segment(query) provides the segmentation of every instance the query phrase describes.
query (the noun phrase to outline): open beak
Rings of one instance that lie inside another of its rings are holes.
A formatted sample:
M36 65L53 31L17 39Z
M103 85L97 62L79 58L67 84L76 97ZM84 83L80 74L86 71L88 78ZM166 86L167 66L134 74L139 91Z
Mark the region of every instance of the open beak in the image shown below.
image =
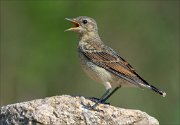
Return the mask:
M79 26L79 22L78 24L75 20L68 18L64 18L69 21L73 24L74 27L68 29L64 31L66 32L67 31L74 31L78 29L80 25Z

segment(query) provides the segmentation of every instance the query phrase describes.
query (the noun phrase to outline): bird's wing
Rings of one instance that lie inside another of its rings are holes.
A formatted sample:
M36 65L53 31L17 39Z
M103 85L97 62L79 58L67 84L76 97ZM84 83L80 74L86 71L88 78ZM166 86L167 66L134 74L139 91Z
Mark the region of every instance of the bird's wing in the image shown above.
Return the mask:
M91 51L82 51L83 54L91 61L95 64L99 66L100 67L104 68L110 72L134 84L139 86L140 85L136 83L145 83L143 84L147 85L143 80L135 71L131 65L122 58L114 51L110 48L109 47L107 48L102 49L102 51L95 51L97 50Z
M117 58L118 58L119 61L118 62L122 64L122 66L128 70L131 70L131 72L135 73L135 69L124 59L116 53L113 49L109 47L105 47L106 51L107 50L109 51L106 53L110 53L110 55L115 56Z

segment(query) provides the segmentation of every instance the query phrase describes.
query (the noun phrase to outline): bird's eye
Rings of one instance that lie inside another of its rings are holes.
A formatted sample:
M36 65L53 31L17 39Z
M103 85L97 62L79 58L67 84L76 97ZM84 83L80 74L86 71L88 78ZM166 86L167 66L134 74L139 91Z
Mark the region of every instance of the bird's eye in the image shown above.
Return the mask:
M81 21L84 23L82 24L87 24L89 22L86 20Z

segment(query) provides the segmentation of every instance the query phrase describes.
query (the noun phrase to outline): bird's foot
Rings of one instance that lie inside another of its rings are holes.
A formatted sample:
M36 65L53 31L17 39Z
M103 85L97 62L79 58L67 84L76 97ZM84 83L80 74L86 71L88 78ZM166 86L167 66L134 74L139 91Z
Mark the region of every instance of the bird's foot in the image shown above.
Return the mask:
M97 102L100 100L99 98L91 97L89 99L94 102L96 103ZM106 102L103 100L98 103L110 105L110 103Z
M86 109L95 111L99 112L104 111L96 108L97 105L92 105L92 107L89 103L86 105L84 105L84 109L85 107Z

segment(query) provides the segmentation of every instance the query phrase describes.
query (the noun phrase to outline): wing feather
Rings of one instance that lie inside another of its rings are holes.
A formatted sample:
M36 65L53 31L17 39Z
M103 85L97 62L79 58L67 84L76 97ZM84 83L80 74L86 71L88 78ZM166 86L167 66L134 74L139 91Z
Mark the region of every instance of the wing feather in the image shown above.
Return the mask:
M127 62L125 62L118 57L118 56L110 54L112 53L102 52L91 52L85 51L87 52L83 52L91 61L99 65L100 66L104 65L105 66L114 70L117 72L124 74L124 75L135 76L134 74L134 70L132 70L132 68L127 65Z
M136 84L134 85L140 86L140 85L136 83L143 83L141 84L150 85L136 73L133 67L122 58L113 50L110 48L105 48L105 50L103 51L95 51L97 50L92 51L82 50L82 48L79 48L84 55L91 61L95 64L106 69L108 71L116 75L117 76L122 78L130 82Z

